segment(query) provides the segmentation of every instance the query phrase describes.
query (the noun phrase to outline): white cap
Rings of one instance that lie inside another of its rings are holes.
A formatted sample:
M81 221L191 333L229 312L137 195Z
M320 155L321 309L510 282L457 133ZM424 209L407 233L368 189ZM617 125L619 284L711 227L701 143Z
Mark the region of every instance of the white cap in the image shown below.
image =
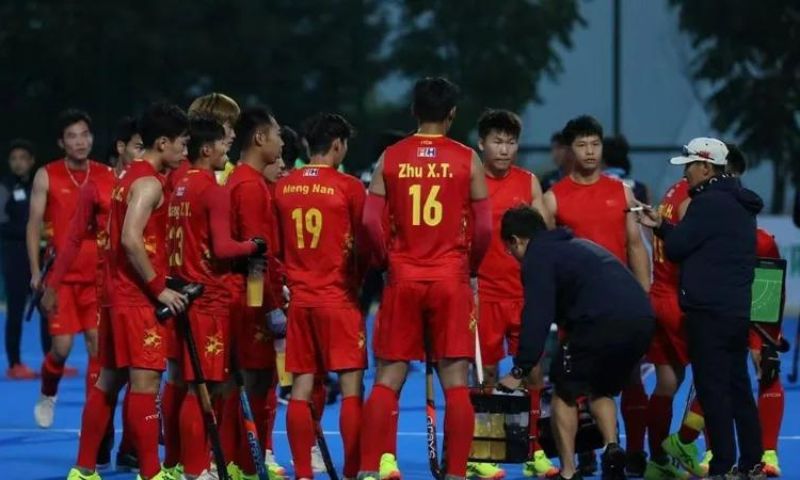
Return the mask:
M682 165L694 162L701 161L708 162L717 165L727 165L727 160L728 150L725 144L721 141L715 138L699 137L691 140L688 145L683 146L683 155L671 158L670 163L674 165Z

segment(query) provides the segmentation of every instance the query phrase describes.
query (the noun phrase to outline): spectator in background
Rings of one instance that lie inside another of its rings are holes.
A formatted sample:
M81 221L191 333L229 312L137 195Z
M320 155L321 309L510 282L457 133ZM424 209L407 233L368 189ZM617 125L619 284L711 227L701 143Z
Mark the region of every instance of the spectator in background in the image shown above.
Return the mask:
M547 191L556 183L569 174L571 169L570 158L567 154L568 146L565 142L561 131L556 131L551 137L551 157L556 169L549 172L541 178L541 184L543 192Z
M622 135L617 135L610 137L603 138L603 154L604 174L622 180L627 186L631 188L637 201L650 205L650 194L646 185L636 180L629 178L631 170L631 163L629 159L629 152L630 148L627 139Z
M30 271L28 267L25 234L28 219L33 169L35 162L34 148L30 142L23 140L16 140L11 143L8 152L9 174L0 179L0 247L2 251L2 272L4 279L7 304L5 334L5 345L9 366L6 374L9 379L35 379L37 374L21 361L20 348L24 310L29 291ZM43 352L50 351L50 339L47 329L46 320L41 322L41 337Z

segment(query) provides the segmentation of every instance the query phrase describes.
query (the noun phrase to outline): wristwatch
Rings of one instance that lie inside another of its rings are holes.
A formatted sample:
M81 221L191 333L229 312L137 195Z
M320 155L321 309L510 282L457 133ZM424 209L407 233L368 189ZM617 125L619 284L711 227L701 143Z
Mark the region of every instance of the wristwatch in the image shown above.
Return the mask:
M514 366L511 370L510 375L514 378L518 380L522 380L525 376L524 372L522 368L518 366Z

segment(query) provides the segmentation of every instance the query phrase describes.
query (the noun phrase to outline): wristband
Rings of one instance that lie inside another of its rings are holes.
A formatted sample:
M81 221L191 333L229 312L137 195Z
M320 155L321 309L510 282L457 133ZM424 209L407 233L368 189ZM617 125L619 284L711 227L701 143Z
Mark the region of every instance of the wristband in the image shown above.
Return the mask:
M162 275L157 275L146 284L148 290L152 297L157 298L166 288L166 277Z

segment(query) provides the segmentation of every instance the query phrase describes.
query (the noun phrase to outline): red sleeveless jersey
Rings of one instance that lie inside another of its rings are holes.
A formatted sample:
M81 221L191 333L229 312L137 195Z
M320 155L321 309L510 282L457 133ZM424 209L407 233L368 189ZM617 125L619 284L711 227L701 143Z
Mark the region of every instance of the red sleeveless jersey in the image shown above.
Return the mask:
M417 134L402 140L386 149L383 159L384 176L389 220L389 238L388 253L389 273L398 279L424 280L449 278L468 275L468 235L467 230L470 214L470 180L473 151L468 147L444 136L421 135Z
M766 230L762 228L757 228L757 235L756 256L766 258L781 258L780 252L773 236Z
M551 189L556 198L556 220L557 225L569 227L577 237L588 239L604 247L627 266L626 212L627 204L623 183L615 179L602 175L595 183L587 185L577 183L569 175L557 183Z
M653 281L650 292L656 295L677 295L679 288L679 265L672 262L667 259L664 252L664 241L657 236L653 237ZM667 190L659 206L659 212L665 221L676 224L680 221L679 214L679 207L689 196L689 186L686 179L681 179Z
M362 274L359 270L356 255L356 234L361 222L361 216L366 195L364 187L358 179L326 166L308 165L294 171L278 182L274 200L277 220L281 237L280 242L289 287L292 293L292 304L303 307L316 307L326 305L357 304Z
M164 177L149 163L143 160L136 160L121 175L112 193L109 227L109 244L110 248L108 266L110 274L110 285L111 303L115 306L145 306L154 304L146 291L146 283L133 268L121 243L122 229L128 207L128 198L132 184L139 179L152 176L164 185ZM166 275L168 268L166 250L166 230L168 203L162 198L161 204L152 211L143 231L143 241L149 260L157 275Z
M204 293L195 303L201 309L210 313L228 314L231 295L224 281L224 276L229 270L229 262L215 259L212 248L211 239L210 210L207 193L208 189L222 189L217 185L213 171L208 170L189 168L174 186L168 209L167 240L167 253L171 274L192 283L204 284Z
M488 301L521 300L523 295L520 277L520 269L519 262L508 253L500 235L502 217L508 209L521 205L531 205L533 201L532 190L533 174L519 167L512 166L507 175L501 178L486 176L486 180L492 212L492 239L488 250L481 264L479 271L479 293L481 301Z
M56 254L64 249L68 240L70 224L79 203L80 190L92 182L99 187L114 183L113 171L107 166L89 159L86 170L72 170L68 168L65 159L52 162L44 167L48 175L48 185L47 204L44 215L44 235L46 240L55 247ZM97 254L97 225L90 225L81 241L79 252L63 277L63 283L92 283L96 281Z

